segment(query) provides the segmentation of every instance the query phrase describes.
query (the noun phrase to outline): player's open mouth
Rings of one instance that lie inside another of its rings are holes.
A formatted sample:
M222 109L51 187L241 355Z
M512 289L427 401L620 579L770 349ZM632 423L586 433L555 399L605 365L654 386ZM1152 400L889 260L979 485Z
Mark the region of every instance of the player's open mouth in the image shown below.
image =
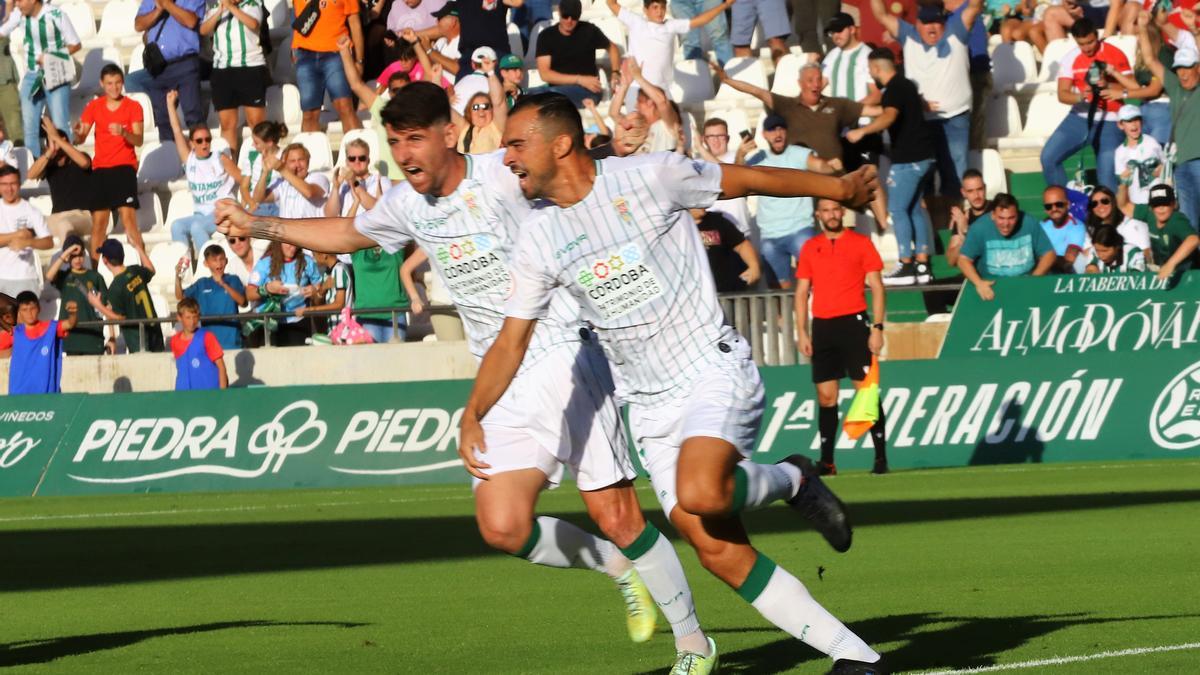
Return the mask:
M407 166L409 167L404 167L404 171L411 176L415 176L424 172L421 168L414 166Z

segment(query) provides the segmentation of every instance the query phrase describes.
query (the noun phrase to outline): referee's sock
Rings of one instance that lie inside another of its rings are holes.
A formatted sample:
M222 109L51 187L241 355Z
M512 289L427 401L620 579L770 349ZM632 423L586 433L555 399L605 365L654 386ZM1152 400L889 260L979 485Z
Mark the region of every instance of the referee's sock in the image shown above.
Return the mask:
M595 536L568 522L548 516L541 516L535 519L530 537L520 551L514 554L533 563L558 568L577 568L588 569L606 574L615 579L629 570L631 566L615 545L604 539Z
M802 582L759 552L750 573L737 592L769 621L786 632L834 659L849 659L870 663L878 662L880 655L812 598Z
M838 406L819 407L818 422L820 441L821 462L825 464L833 464L835 444L838 436Z
M775 464L761 464L748 460L742 460L734 469L734 490L731 511L737 513L769 504L777 500L793 498L799 490L802 480L799 466L786 462Z
M876 461L881 461L886 460L886 418L882 406L880 406L878 419L873 425L870 430L875 452L875 457Z
M619 550L630 561L663 614L671 625L678 649L703 654L708 652L707 638L701 629L687 579L674 547L648 520L643 531L634 542Z

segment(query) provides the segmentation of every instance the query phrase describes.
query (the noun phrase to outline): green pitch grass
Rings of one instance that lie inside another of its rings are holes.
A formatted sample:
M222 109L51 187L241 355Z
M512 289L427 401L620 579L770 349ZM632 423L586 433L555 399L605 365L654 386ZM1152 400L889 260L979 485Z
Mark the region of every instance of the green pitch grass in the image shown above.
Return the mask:
M70 673L182 672L603 673L663 672L673 657L672 638L666 625L650 643L633 646L625 636L621 600L607 579L595 573L544 569L485 550L475 531L468 488L456 487L0 500L0 666ZM800 577L818 599L888 656L896 669L923 670L995 665L1200 642L1197 562L1200 556L1200 462L1190 461L976 468L836 476L830 483L849 503L857 526L853 550L835 554L786 508L772 508L746 516L758 547ZM751 608L699 567L693 552L680 545L703 623L720 645L724 673L826 672L828 660L769 625ZM1198 672L1200 649L1030 667L1026 672L1077 673ZM580 501L571 488L545 495L542 510L583 523ZM656 510L651 512L662 530L671 533ZM649 494L642 494L646 509L657 509Z

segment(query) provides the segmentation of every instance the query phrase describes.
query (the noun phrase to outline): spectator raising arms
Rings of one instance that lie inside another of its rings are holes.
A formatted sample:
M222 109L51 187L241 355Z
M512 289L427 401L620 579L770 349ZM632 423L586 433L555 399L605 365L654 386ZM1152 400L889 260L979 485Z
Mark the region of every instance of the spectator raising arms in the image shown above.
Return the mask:
M278 205L280 218L299 218L320 217L324 215L323 207L330 190L329 177L321 173L309 173L311 154L301 143L291 143L278 158L269 154L263 155L263 163L266 170L277 172L280 180L269 183L265 180L257 181L253 202L275 201Z
M273 202L264 202L262 196L256 197L261 187L263 196L282 179L265 165L265 157L277 158L280 153L279 142L288 135L288 129L282 122L264 121L253 127L251 137L253 149L247 153L245 162L239 164L238 168L241 179L240 189L242 200L248 209L257 215L278 216L278 205Z
M610 106L610 117L617 121L622 118L621 110L624 104L628 90L634 84L638 85L636 100L636 111L644 120L647 127L647 135L643 146L647 152L673 151L682 146L680 136L681 120L678 112L662 89L645 79L637 62L632 58L627 57L622 64L619 85L613 94Z
M228 377L223 359L224 354L221 346L211 331L200 327L201 309L197 301L186 297L177 304L177 314L180 330L171 337L170 345L177 369L175 391L190 390L223 389L228 388Z
M467 154L471 153L478 154L491 152L501 147L501 141L508 111L501 83L493 71L486 74L489 92L476 94L468 101L463 115L464 119L460 125L455 112L456 124L462 128L458 141L458 151Z
M304 254L294 245L272 240L265 256L255 265L247 290L248 301L258 303L255 312L282 311L294 313L306 304L307 300L318 295L321 277L315 261L309 256ZM304 345L307 338L311 336L311 324L294 315L282 320L277 327L272 343L282 346L295 346Z
M389 148L386 128L380 117L380 113L385 105L410 81L410 73L398 72L394 73L383 83L385 86L382 91L378 92L363 81L353 66L352 42L347 38L340 38L338 45L346 75L353 92L368 109L371 117L373 129L377 135L380 148ZM396 164L392 152L383 152L382 160L386 165L386 176L393 181L404 181L404 174Z
M0 27L0 37L8 37L15 31L20 31L25 45L26 72L19 85L24 141L35 159L40 155L41 147L37 141L42 113L48 108L50 117L56 128L68 128L70 124L70 106L72 78L74 67L65 63L81 48L80 40L68 16L56 5L47 5L41 0L7 0L5 10L6 20Z
M372 209L377 201L393 184L388 177L371 172L371 160L369 145L361 139L355 139L346 144L345 159L345 167L335 170L333 188L324 206L324 215L328 217L355 217L359 212Z
M646 81L665 91L669 89L674 77L673 61L675 36L685 34L710 22L734 5L734 0L727 0L689 19L667 19L667 0L644 0L644 16L621 7L617 0L607 0L608 7L628 29L627 57L635 60ZM630 96L638 90L632 88ZM622 72L622 81L626 75Z
M91 253L94 265L98 266L98 248L105 239L111 212L116 211L128 239L138 250L144 247L137 220L137 210L139 206L137 176L138 161L135 149L143 143L143 111L141 105L124 95L124 76L120 67L114 64L107 64L101 69L100 82L105 94L90 101L84 109L80 122L75 128L75 144L82 144L94 127L95 131L95 155L92 161L92 188L95 196L92 206L92 230Z
M303 118L302 131L318 131L320 112L327 92L338 115L344 131L360 128L361 124L354 112L350 88L338 51L338 38L349 35L353 45L356 72L361 76L364 57L364 45L358 0L295 0L294 7L298 19L292 41L297 83L300 93Z
M0 164L0 292L14 297L23 291L37 292L42 287L35 259L35 250L50 250L53 246L53 240L42 213L20 196L20 178L18 168Z
M62 341L76 325L77 307L73 301L64 304L68 319L61 321L39 321L40 305L37 294L25 290L16 297L17 320L11 332L0 332L0 353L11 350L8 395L60 393L62 365Z
M77 316L80 321L89 322L103 320L102 316L89 304L88 297L93 293L97 294L103 303L107 303L108 288L102 276L97 271L85 268L86 252L82 239L72 233L66 237L60 254L51 260L46 273L47 281L59 291L62 300L59 316L60 320L70 318L65 308L73 302L77 308ZM79 327L68 334L63 344L67 355L99 355L105 353L104 329Z
M106 304L98 294L93 293L88 296L89 303L108 320L117 321L128 319L152 319L157 317L147 286L157 271L140 243L133 244L144 265L126 265L124 263L125 251L121 243L114 239L108 239L101 246L99 251L105 264L113 275ZM162 352L164 348L163 337L160 325L155 322L141 325L122 325L120 331L125 340L127 350L131 353L139 352L144 348L150 352ZM143 332L146 340L144 346L141 339Z
M91 157L72 145L65 131L55 127L48 118L43 117L42 122L46 140L46 151L30 166L27 178L31 180L45 179L49 185L52 212L46 221L52 236L61 241L71 234L84 236L92 232L92 215L90 210L94 199L91 168Z
M179 94L171 90L167 95L168 112L177 152L183 165L194 207L192 215L179 218L170 224L173 240L189 245L194 261L200 257L201 249L216 231L216 224L213 216L216 200L229 196L241 177L227 149L218 154L212 151L213 139L211 131L203 124L192 126L188 138L183 135L175 105Z
M207 246L203 253L203 264L211 271L211 276L198 279L184 290L181 284L188 258L183 258L175 278L175 297L178 302L189 298L198 303L198 310L202 315L216 316L237 314L240 308L247 305L245 288L241 280L235 275L226 273L227 257L223 248L216 244ZM242 337L238 322L234 321L208 322L208 328L221 346L227 349L239 349L242 345Z
M212 73L210 77L213 107L217 111L222 135L235 157L241 142L239 111L244 108L246 124L252 128L266 119L266 91L272 82L260 40L260 23L263 19L263 0L218 0L201 23L199 31L202 36L212 36Z
M609 79L610 83L614 83L620 58L618 47L608 39L600 29L592 23L580 20L582 9L581 0L563 0L559 7L560 19L558 23L543 30L538 36L536 57L538 73L550 90L567 96L577 107L583 105L584 100L599 102L603 95L595 51L607 50L612 68Z
M205 0L142 0L134 25L135 30L143 33L143 41L148 45L156 45L164 61L161 71L155 72L147 61L147 92L151 100L154 121L160 135L166 136L169 129L169 121L166 111L166 92L173 90L179 91L185 122L190 127L204 121L207 115L200 96L200 46L198 26L205 7Z

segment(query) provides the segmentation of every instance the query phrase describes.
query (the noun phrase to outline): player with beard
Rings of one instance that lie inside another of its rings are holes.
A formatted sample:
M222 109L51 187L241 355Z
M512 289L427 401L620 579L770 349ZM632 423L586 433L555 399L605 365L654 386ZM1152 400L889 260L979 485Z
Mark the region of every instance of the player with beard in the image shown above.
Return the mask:
M535 216L524 227L514 263L515 285L500 333L485 356L461 419L460 447L478 453L486 451L486 431L479 422L505 394L555 297L564 288L581 303L584 319L596 329L617 379L617 397L628 403L630 429L665 513L696 551L702 564L777 626L834 659L836 673L879 673L881 656L813 599L801 582L752 547L740 519L741 511L783 499L811 521L837 551L849 549L852 532L842 504L822 483L812 462L797 454L773 466L749 462L765 406L763 386L746 341L724 322L702 243L687 209L711 207L714 200L759 194L782 197L820 196L859 206L869 203L877 187L875 168L869 166L839 178L797 170L712 164L667 152L593 162L585 152L580 115L567 98L552 93L523 97L512 111L504 134L505 162L518 177L525 197L542 200ZM700 671L715 655L695 653L692 667Z
M474 480L477 520L483 538L490 546L539 564L562 568L579 567L606 573L616 581L626 601L631 639L640 642L652 637L656 613L648 595L653 597L671 624L676 639L677 667L694 653L714 648L713 643L701 630L685 575L673 547L642 514L630 479L635 477L608 367L592 333L581 323L579 305L564 291L551 300L546 320L530 336L529 358L519 365L513 387L481 424L490 449L485 457L459 450ZM293 220L252 215L228 199L217 204L217 219L222 233L283 241L313 250L342 253L380 246L392 253L414 241L428 256L465 324L472 353L481 358L497 335L504 319L503 305L513 286L510 263L521 224L531 213L512 173L502 164L502 153L468 156L455 151L457 136L446 92L432 83L416 82L399 91L381 112L391 152L408 180L386 192L373 209L354 218L312 218ZM571 467L590 515L610 542L559 519L534 514L540 490L560 483L565 465Z

